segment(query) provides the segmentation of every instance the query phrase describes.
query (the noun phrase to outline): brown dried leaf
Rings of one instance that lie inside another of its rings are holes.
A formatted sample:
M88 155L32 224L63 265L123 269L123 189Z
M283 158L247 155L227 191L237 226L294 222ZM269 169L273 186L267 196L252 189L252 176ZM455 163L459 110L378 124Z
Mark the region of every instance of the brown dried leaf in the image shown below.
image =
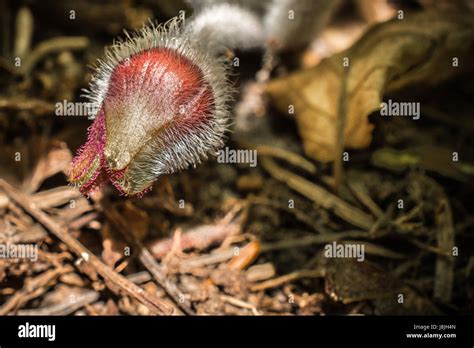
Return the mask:
M123 258L126 245L126 243L119 239L111 230L109 223L106 223L101 230L102 237L103 239L102 244L103 248L102 255L102 259L107 266L111 267L115 267L116 262Z
M294 105L297 122L307 155L315 159L327 162L334 160L337 153L337 126L341 101L345 101L346 108L344 134L344 146L351 148L365 148L371 143L373 125L368 122L368 115L379 109L383 95L403 88L410 85L434 85L444 81L464 71L473 70L472 58L468 55L474 51L474 15L469 13L421 12L405 16L402 20L396 19L373 27L355 44L349 49L321 62L318 66L312 69L299 71L283 78L270 82L267 87L269 95L278 108L284 112L288 112L289 105ZM458 58L459 66L453 68L453 57ZM349 59L349 66L343 66L345 56Z
M40 187L44 180L58 173L62 172L66 174L72 159L72 155L67 145L63 142L53 140L47 145L47 150L46 155L40 157L31 175L24 183L24 190L27 192L35 192Z
M136 240L142 241L146 236L148 234L150 222L150 218L147 212L137 207L130 201L126 201L123 207L124 208L122 213L124 218L128 223L130 227L130 232L135 236Z
M349 303L374 299L388 296L400 289L401 283L387 272L378 267L378 265L368 262L359 262L354 259L344 258L346 259L328 259L328 263L326 273L326 293L335 300L345 303Z

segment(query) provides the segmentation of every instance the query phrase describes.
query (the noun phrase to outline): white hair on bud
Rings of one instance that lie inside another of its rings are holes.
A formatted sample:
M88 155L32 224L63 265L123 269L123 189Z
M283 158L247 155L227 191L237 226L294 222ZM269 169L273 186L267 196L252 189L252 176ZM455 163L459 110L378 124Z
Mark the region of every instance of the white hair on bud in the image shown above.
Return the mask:
M260 16L264 13L267 7L268 3L273 0L203 0L185 0L185 2L189 4L195 11L201 11L207 7L211 7L209 6L224 4L224 3L231 4L245 8Z
M298 48L308 44L327 23L333 11L339 4L341 0L205 0L186 0L196 12L196 23L207 22L213 30L209 35L214 41L222 42L231 48L252 48L258 45L263 46L267 40L274 41L279 45L275 48L282 50ZM250 33L258 26L258 40ZM247 47L239 41L250 41ZM294 14L294 18L290 18L290 13ZM219 6L223 11L218 11Z
M202 7L193 17L186 29L192 35L197 39L207 43L208 50L216 54L224 51L226 48L247 50L262 47L264 42L263 27L260 19L256 14L249 10L236 4L223 3L217 4L212 3L210 6Z
M200 69L203 76L203 84L210 86L214 99L213 110L209 123L200 125L198 129L189 129L184 139L178 136L170 126L158 136L150 140L149 146L143 146L139 153L127 169L127 173L122 180L121 185L128 187L132 192L140 192L147 188L158 176L165 173L169 174L199 163L210 154L215 154L217 150L223 146L224 135L228 128L229 118L229 108L228 103L231 99L232 91L231 85L228 79L228 63L224 57L218 57L208 51L207 43L197 39L188 31L183 28L185 21L175 18L162 25L151 24L132 34L125 32L126 40L118 40L105 51L105 58L98 61L96 73L90 84L90 91L85 90L85 96L96 105L102 105L106 96L111 76L119 63L136 54L154 48L167 48L188 59Z
M340 0L274 0L268 4L268 8L263 20L264 29L266 38L277 40L280 49L290 49L300 47L306 44L315 37L319 31L326 25L329 20L333 10L338 4ZM290 13L294 14L294 18L290 18Z

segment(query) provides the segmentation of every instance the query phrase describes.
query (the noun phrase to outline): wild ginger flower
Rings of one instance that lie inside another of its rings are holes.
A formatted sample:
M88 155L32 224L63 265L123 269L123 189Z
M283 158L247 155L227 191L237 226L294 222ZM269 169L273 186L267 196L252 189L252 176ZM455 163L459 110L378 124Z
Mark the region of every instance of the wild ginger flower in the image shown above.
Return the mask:
M199 163L221 147L228 122L227 102L230 94L225 63L216 56L227 48L250 49L265 46L268 41L276 41L281 49L307 43L312 36L315 29L321 27L338 1L286 0L228 2L219 0L206 3L191 1L196 10L193 20L185 27L182 21L174 19L164 26L149 26L110 47L98 65L87 96L97 108L94 122L90 128L86 144L82 146L73 160L70 181L86 194L109 181L124 195L143 195L160 175L169 174Z
M226 67L223 61L207 51L207 43L197 40L187 31L183 30L183 23L177 19L173 19L164 26L147 26L133 35L127 35L126 41L119 41L106 50L104 59L100 60L86 96L97 108L94 122L89 129L87 140L73 160L70 176L70 181L86 194L109 181L124 195L143 195L160 175L169 174L199 163L223 146L223 138L228 122L228 112L227 103L230 95Z

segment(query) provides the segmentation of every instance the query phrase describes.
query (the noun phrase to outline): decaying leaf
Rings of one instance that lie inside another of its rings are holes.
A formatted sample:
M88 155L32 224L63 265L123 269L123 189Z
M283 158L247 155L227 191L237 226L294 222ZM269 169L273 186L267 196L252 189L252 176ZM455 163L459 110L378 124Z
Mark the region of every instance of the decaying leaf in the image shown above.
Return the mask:
M150 221L150 217L146 211L142 210L136 206L130 201L126 201L123 207L122 215L128 223L130 227L130 231L137 240L143 240L146 236L149 230Z
M44 146L46 153L40 157L34 169L31 174L24 183L24 190L28 192L33 192L37 190L46 179L58 173L62 172L66 174L69 168L72 159L72 155L68 147L65 143L55 140L42 140L46 143L41 143L41 146Z
M401 288L401 283L390 275L382 270L375 264L367 262L358 262L353 259L329 259L326 274L326 292L332 299L348 303L369 300L393 295L397 290Z
M296 72L286 77L274 80L268 84L267 91L275 104L281 111L287 112L293 104L299 131L304 141L304 148L308 156L324 162L334 160L337 152L337 128L341 99L345 102L344 146L350 148L364 148L370 144L373 125L368 122L368 114L380 109L383 95L406 87L419 85L428 86L438 84L463 72L472 70L474 65L470 56L474 50L474 15L469 13L423 12L422 13L406 14L404 19L396 18L388 22L374 26L357 42L349 49L322 61L317 67Z
M105 264L106 264L110 267L115 267L116 262L124 257L124 251L127 246L125 242L119 239L116 234L112 231L109 223L106 223L101 230L102 238L103 239L102 244L103 248L102 253L102 258Z

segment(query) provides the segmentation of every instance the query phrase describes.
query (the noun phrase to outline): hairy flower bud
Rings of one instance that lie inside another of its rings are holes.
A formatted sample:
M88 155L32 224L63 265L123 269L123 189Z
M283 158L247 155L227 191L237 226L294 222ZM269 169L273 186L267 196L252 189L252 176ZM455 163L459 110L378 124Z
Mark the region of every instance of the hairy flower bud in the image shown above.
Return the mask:
M104 60L100 60L96 74L86 95L98 108L94 122L89 129L87 141L73 160L70 181L79 187L82 193L87 193L109 181L124 195L142 195L161 174L169 174L196 164L223 146L223 137L227 127L229 90L226 67L223 61L207 51L205 44L193 39L192 35L184 31L180 20L174 19L164 26L148 26L107 49Z

